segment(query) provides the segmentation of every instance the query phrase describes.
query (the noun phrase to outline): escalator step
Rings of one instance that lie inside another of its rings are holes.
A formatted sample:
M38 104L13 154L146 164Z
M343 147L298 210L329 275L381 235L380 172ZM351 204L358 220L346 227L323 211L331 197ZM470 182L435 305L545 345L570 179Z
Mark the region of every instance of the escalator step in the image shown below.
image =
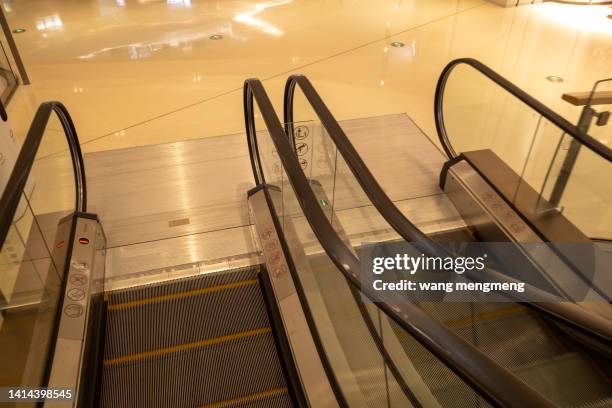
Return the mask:
M255 268L180 280L165 284L127 290L110 294L102 378L101 407L251 407L288 407L292 406L271 329Z
M264 328L256 329L245 332L239 332L224 336L202 340L197 342L187 343L159 349L155 349L144 352L117 357L112 359L104 360L104 366L109 366L116 365L128 362L141 360L158 356L163 356L169 354L220 344L230 341L243 338L268 333L272 332L268 326Z
M533 361L551 359L565 352L559 345L544 329L538 320L523 306L512 303L436 303L430 302L419 304L426 312L452 330L460 337L475 346L501 365L510 369L521 366Z
M258 283L256 279L250 279L241 281L214 286L205 288L195 289L163 295L137 300L130 301L122 303L117 303L113 304L108 307L108 311L115 311L135 308L150 304L166 302L169 302L173 300L180 299L202 295L219 291L254 285Z
M230 270L191 277L178 279L160 283L149 284L115 291L109 293L109 306L146 299L158 296L162 296L179 292L189 289L199 289L213 287L245 280L256 279L260 266Z
M159 287L152 287L147 290L138 289L137 293L126 291L111 294L108 308L107 323L108 336L106 341L104 358L108 360L120 357L174 346L256 329L269 326L265 305L257 279L256 271L238 271L182 280Z
M255 406L255 404L267 407L272 406L287 406L286 403L289 399L286 387L282 387L247 395L230 400L222 401L200 407L201 408L224 408L229 407L244 406L248 404L248 406ZM272 403L276 400L276 404Z

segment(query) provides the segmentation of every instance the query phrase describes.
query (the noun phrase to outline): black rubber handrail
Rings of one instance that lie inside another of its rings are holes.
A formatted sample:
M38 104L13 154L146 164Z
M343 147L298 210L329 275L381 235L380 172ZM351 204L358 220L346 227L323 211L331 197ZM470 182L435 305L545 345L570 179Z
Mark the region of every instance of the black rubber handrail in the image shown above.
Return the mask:
M252 169L257 187L250 190L248 194L252 194L256 191L263 190L265 199L270 209L274 225L278 229L281 224L274 206L269 190L276 190L279 188L266 183L263 168L260 157L254 118L254 102L258 106L264 120L266 127L271 135L275 134L275 139L285 139L285 135L270 101L260 81L255 79L247 79L244 84L243 95L245 125ZM305 292L296 276L296 268L288 249L283 230L279 232L279 243L287 259L288 267L292 278L295 282L296 292L304 310L304 314L312 335L315 346L321 357L321 362L330 382L331 387L340 407L344 408L348 405L334 374L329 360L324 352L321 340L313 319L311 311L305 299Z
M462 64L469 65L524 103L547 120L555 125L567 134L598 155L610 162L612 161L612 150L608 147L596 139L580 130L574 125L560 115L553 111L541 102L484 64L477 60L472 58L460 58L452 61L445 66L438 80L435 91L434 110L435 122L438 135L441 144L445 152L449 158L454 158L458 155L452 146L445 128L443 107L444 95L446 84L451 73L455 67Z
M404 238L412 243L420 250L429 254L445 254L445 249L429 238L417 227L405 217L383 190L350 141L307 77L300 75L291 75L286 82L284 97L284 116L286 132L295 146L293 109L295 89L299 86L304 95L344 159L347 165L372 203L381 213L392 228L401 233Z
M414 304L406 302L396 303L375 303L376 306L412 336L493 405L504 407L554 407L552 403L526 384L519 380L510 372L497 364L473 346L457 336L439 322L428 315ZM291 144L287 138L261 83L256 79L245 80L244 92L245 102L245 118L247 137L255 179L258 184L266 181L258 151L252 98L256 99L268 131L298 202L312 230L327 254L351 285L373 300L374 295L363 290L359 276L360 270L359 260L337 234L320 205L303 171Z
M66 107L61 102L55 101L41 103L35 115L20 151L13 170L0 200L0 249L4 244L5 240L11 226L20 201L44 134L48 122L52 113L56 113L62 125L68 144L73 166L76 190L75 205L75 211L85 213L87 208L87 195L84 162L75 126Z
M292 75L287 81L285 89L284 117L286 122L285 126L291 140L295 145L295 139L293 133L293 104L295 88L299 85L302 91L354 176L373 205L381 215L398 234L405 240L412 243L420 250L427 255L445 257L454 255L424 234L418 227L408 220L387 195L367 167L311 83L304 75ZM546 302L526 302L526 305L578 330L606 344L612 344L612 322L608 319L586 310L582 307L572 302L560 302L558 297L546 294L541 289L526 286L526 294L523 299L516 299L520 302L529 299L551 299ZM503 276L498 272L489 270L487 278L491 280L508 281L508 277Z

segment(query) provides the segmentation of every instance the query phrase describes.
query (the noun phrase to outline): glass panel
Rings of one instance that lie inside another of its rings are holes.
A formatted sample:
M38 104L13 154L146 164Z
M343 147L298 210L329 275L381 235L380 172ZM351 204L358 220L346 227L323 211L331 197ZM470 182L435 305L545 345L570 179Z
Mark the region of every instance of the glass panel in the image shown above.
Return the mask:
M314 166L312 170L306 168L305 175L310 178L313 189L336 231L355 252L362 244L384 240L399 239L398 235L388 224L376 210L356 179L342 156L338 153L334 142L320 122L310 121L314 131L310 140L312 144ZM294 118L317 118L316 114L309 105L300 89L296 88L294 100ZM298 127L296 123L296 138Z
M557 142L552 144L551 146L554 150L553 158L549 161L543 161L539 164L546 168L539 193L540 193L539 201L536 210L541 211L552 207L556 208L556 205L549 204L551 195L555 185L555 181L560 177L563 162L572 141L572 137L563 133Z
M357 253L363 244L396 240L401 238L380 214L369 199L356 179L341 154L337 156L336 179L334 193L334 210L333 225L336 230L345 235L350 246Z
M457 153L486 149L492 150L501 160L512 168L518 177L506 191L507 198L514 201L520 211L541 213L552 210L559 210L589 237L610 239L612 228L611 214L612 190L608 181L612 172L612 168L608 162L586 148L551 122L541 116L501 87L470 66L460 65L455 68L448 80L444 98L444 120L449 140ZM612 125L606 123L607 113L612 105L594 105L583 109L583 117L585 112L590 114L590 119L579 125L604 144L612 144ZM598 83L596 91L611 91L612 80Z
M589 237L607 240L612 239L612 186L610 182L612 175L612 165L587 148L575 146L577 156L569 174L566 187L563 191L558 204L566 216ZM595 102L583 108L583 114L589 113L590 118L582 125L589 135L593 137L608 147L612 147L612 104L600 104ZM569 159L565 159L571 152L572 142L566 138L563 143L565 154L554 159L560 169L564 164L569 167ZM594 87L594 95L612 92L612 78L597 82Z
M587 148L580 146L578 154L569 174L567 181L558 205L565 216L589 237L609 240L612 239L612 182L612 166L605 160ZM556 166L560 168L566 160L567 154L561 154L555 160ZM568 144L572 143L568 140L564 140Z
M52 341L58 297L61 287L60 275L56 269L49 250L43 239L43 234L31 209L24 196L20 203L18 212L10 229L0 253L0 358L2 364L0 371L0 387L9 386L41 386L43 379Z
M521 194L525 194L530 189L535 190L539 197L535 204L534 212L543 212L555 207L545 197L550 197L553 187L554 182L559 176L561 168L560 162L557 158L565 155L569 147L569 137L555 125L546 119L541 117L521 173L519 182L512 198L516 203Z
M444 122L447 134L456 153L486 149L490 149L517 173L521 174L533 142L533 138L541 117L529 107L469 65L458 65L451 73L446 86L443 103Z
M303 94L297 87L294 97L294 120L293 127L297 154L305 174L313 187L315 194L328 217L332 217L334 205L334 194L337 152L334 144L330 141L325 129L317 119L317 115L310 108Z
M46 370L55 329L56 311L60 297L66 252L72 223L72 214L75 210L75 180L69 148L59 120L53 115L44 135L7 237L0 251L0 362L0 386L42 386Z
M397 384L389 379L384 358L378 349L371 332L375 327L369 316L360 307L361 300L359 294L355 293L322 248L301 211L284 214L282 225L300 281L306 295L309 308L312 312L323 347L345 396L350 406L358 405L358 401L365 401L368 406L389 406L389 387ZM293 191L288 185L282 189L282 204L283 208L300 209L297 199ZM411 406L404 397L403 403L396 406Z
M75 179L72 161L66 137L58 117L53 114L48 123L33 165L30 174L25 190L27 198L42 230L44 239L48 243L53 242L59 220L75 210Z
M334 200L333 194L335 183L336 157L337 153L334 144L330 143L325 131L320 122L312 121L294 123L294 133L296 141L296 152L303 170L306 176L309 180L316 195L328 218L333 214Z
M426 371L408 370L406 364L410 365L411 345L403 346L392 328L390 320L352 288L324 251L309 225L299 205L296 195L288 183L285 171L281 167L281 189L270 189L275 211L279 217L300 284L305 292L307 305L311 312L326 356L349 406L396 407L419 406L436 406L438 396L433 394L428 387L436 385L425 383L420 375L426 375ZM340 177L336 168L336 151L325 132L320 131L320 124L313 122L300 122L300 126L308 126L310 134L309 145L310 156L302 155L311 159L315 164L319 159L325 163L318 168L303 166L318 197L328 201L328 205L321 204L330 215L339 231L343 223L330 208L342 196L341 211L354 209L351 205L351 193L363 194L348 177ZM440 375L454 378L465 394L473 394L470 388L438 361ZM375 238L367 238L367 230L380 231L381 225L370 224L366 221L365 234L357 235L358 240L370 241ZM260 147L272 145L268 132L262 131L258 133ZM422 352L427 361L438 359L423 348ZM359 216L368 215L368 211L356 207L362 211ZM415 392L410 387L419 387ZM338 182L345 184L338 188ZM266 179L273 177L266 174ZM405 332L402 337L409 337Z
M6 54L4 46L0 41L0 99L5 106L14 91L17 85L17 77L13 71Z

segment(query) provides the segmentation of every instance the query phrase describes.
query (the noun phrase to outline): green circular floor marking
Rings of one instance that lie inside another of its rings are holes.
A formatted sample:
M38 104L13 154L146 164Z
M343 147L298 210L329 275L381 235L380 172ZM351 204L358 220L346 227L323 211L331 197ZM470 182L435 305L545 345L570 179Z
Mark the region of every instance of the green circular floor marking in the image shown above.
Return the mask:
M548 81L557 83L564 82L563 78L559 76L555 75L550 75L545 78L548 80Z
M15 29L11 32L16 33L22 33L26 31L26 29L22 28L19 28Z

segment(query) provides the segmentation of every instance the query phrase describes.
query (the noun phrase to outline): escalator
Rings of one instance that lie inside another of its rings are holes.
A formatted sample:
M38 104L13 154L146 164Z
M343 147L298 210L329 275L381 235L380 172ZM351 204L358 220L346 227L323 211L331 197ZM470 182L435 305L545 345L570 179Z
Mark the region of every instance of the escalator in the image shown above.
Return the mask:
M278 354L260 278L259 266L160 284L121 290L109 294L107 302L106 331L101 386L100 406L111 407L193 406L232 406L237 405L287 407L298 405L293 403Z
M346 195L351 196L366 209L361 214L371 217L370 236L383 236L387 242L402 240L414 244L426 254L446 254L445 248L437 245L445 242L460 243L501 240L515 242L518 248L523 243L509 234L503 236L503 227L512 231L512 222L522 222L521 226L546 242L591 242L563 214L539 197L538 205L546 207L546 212L533 210L527 216L520 212L535 195L533 190L523 178L514 176L504 163L496 163L497 169L478 167L485 160L469 159L479 154L493 156L491 150L455 154L444 126L443 89L453 68L463 63L471 66L564 131L563 137L570 135L609 164L612 156L609 149L587 135L580 134L576 128L478 61L466 59L451 62L441 76L436 95L436 124L441 136L441 143L450 160L443 166L440 186L467 222L465 229L442 231L428 237L402 213L378 184L347 136L307 78L300 76L290 77L285 88L285 124L297 151L304 138L295 131L303 122L294 118L294 110L306 111L320 122L321 141L311 140L311 144L327 144L325 156L333 157L326 172L304 171L320 185L334 186L319 195L337 196L329 202L346 200ZM442 323L456 334L560 406L608 406L612 403L610 381L610 314L609 309L609 284L598 301L578 304L572 302L470 303L419 302L421 309ZM436 396L443 406L464 406L457 401L464 401L466 406L474 406L458 386L453 390L452 382L432 372L429 360L418 356L410 361L418 361L428 385L431 390L439 390ZM506 211L515 210L518 220L508 217L504 220L510 227L492 219L496 214L485 213L477 193L484 194L482 185L487 188L484 193L497 199ZM447 177L460 178L463 174L450 170L462 161L469 162L471 172L480 177L480 191L467 183L447 188ZM345 239L356 253L360 253L360 247L378 239L365 236ZM397 327L395 332L407 353L414 349L413 340L401 335L401 330ZM302 91L302 100L296 104L296 88ZM591 311L595 304L607 317ZM336 231L343 230L336 220ZM328 176L334 182L325 182ZM522 256L518 250L513 256Z
M0 357L2 362L0 386L27 389L41 387L64 392L61 397L42 399L33 395L19 401L0 394L0 403L8 406L81 407L346 407L499 407L606 406L612 401L607 370L611 329L609 322L571 303L451 303L377 302L362 279L361 245L405 240L416 242L425 253L440 251L440 242L476 239L473 228L455 229L426 236L399 211L375 180L319 96L304 77L290 77L286 94L284 129L260 81L247 79L244 88L245 125L255 186L246 193L253 238L262 252L256 263L241 267L229 266L131 283L112 291L106 284L108 259L104 220L89 211L85 170L74 124L64 106L56 102L43 104L36 115L0 204L3 285L10 280L10 291L1 286ZM298 83L321 121L322 174L307 173L298 153L301 136L293 116L293 93ZM65 205L56 206L36 195L53 176L44 166L55 159L72 178L73 195L61 195ZM333 187L350 182L347 190L371 201L358 209L366 229L355 240L354 225L338 215L339 196ZM66 139L43 144L61 128ZM35 289L27 288L33 276L42 276ZM567 372L580 376L568 382ZM340 160L344 160L345 168L338 172ZM35 183L34 195L26 187ZM214 175L202 174L203 182ZM55 112L58 124L50 121Z

